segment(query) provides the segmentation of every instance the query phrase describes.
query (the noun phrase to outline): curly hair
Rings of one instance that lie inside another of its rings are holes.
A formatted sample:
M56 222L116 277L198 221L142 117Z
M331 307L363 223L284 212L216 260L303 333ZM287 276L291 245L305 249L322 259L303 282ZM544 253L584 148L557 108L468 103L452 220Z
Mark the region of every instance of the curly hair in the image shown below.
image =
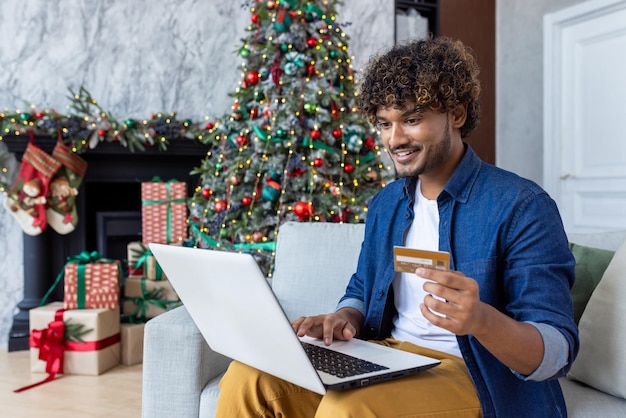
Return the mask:
M480 107L479 98L481 87L478 79L479 69L471 50L460 41L444 37L431 37L393 46L386 53L372 57L366 66L358 98L360 111L375 125L377 110L382 107L390 107L402 109L409 104L415 104L418 109L429 109L442 112L450 111L459 104L465 104L467 108L467 118L460 130L462 138L468 137L477 125L480 117Z

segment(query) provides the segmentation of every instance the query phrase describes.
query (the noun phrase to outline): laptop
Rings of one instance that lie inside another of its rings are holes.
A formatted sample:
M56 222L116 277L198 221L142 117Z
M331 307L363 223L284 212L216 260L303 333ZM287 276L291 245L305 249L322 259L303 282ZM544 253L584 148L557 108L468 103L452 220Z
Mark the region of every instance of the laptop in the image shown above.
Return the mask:
M211 349L226 356L302 387L323 395L328 390L342 390L356 388L414 374L440 364L439 360L394 349L358 339L347 341L335 341L327 348L321 340L308 337L298 338L258 265L251 254L202 249L151 243L149 247L198 328ZM323 363L326 354L314 354L313 361L306 353L318 350L332 355L353 357L339 359L343 372L335 372L317 364L326 371L316 370L314 361Z

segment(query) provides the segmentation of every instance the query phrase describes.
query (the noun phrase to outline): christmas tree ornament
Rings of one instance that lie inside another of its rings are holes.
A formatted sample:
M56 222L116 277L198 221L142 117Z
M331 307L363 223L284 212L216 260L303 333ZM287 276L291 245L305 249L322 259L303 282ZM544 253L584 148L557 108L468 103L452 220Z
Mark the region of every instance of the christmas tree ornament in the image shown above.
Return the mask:
M248 56L250 54L250 50L248 48L244 47L242 48L241 48L239 52L240 56L244 58Z
M237 185L241 182L240 178L235 175L231 175L229 178L229 181L230 185Z
M314 63L310 63L306 65L306 74L309 76L314 76L316 73L315 65Z
M287 62L284 67L284 73L289 76L293 76L297 71L298 69L297 65L291 62Z
M312 37L310 38L308 38L306 43L309 48L313 48L317 46L318 42L318 41L316 38Z
M201 196L205 199L209 199L213 193L211 189L207 187L203 188L202 188L201 192Z
M354 167L353 165L348 163L349 164L345 164L343 169L344 171L344 172L349 174L353 172L354 171Z
M259 23L259 16L257 14L253 14L252 13L251 18L252 23L257 24Z
M58 233L63 235L74 231L78 222L76 203L76 196L87 169L87 165L86 161L76 154L72 152L60 139L55 146L52 153L52 157L62 164L51 180L49 187L49 193L47 197L47 207L46 214L49 225Z
M315 158L313 162L313 165L318 168L322 167L324 165L324 161L323 159L318 157L319 158Z
M205 129L212 130L214 128L214 124L211 122L207 122L205 126L207 128Z
M274 29L279 33L284 32L288 32L293 22L293 18L287 9L281 9L276 19L273 24Z
M275 135L277 139L282 139L280 140L287 138L287 131L284 129L280 128L276 130L276 135Z
M227 205L226 201L222 200L216 200L214 204L214 211L218 213L219 213L226 209Z
M276 1L272 0L267 0L266 5L267 9L272 10L276 8Z
M337 128L332 131L332 136L335 138L341 138L343 134L341 129Z
M321 138L321 131L320 131L316 129L310 132L310 135L312 139L317 140Z
M248 145L247 144L248 142L248 138L244 135L238 135L236 139L236 141L237 145L242 146Z
M293 209L294 214L298 217L301 222L311 217L313 213L313 208L311 203L307 202L300 201L295 203Z
M317 112L318 108L318 106L314 103L310 102L306 102L303 106L304 109L307 114L314 114Z
M250 71L246 74L245 78L247 82L251 85L256 85L259 81L259 75L257 71Z
M272 180L268 180L266 184L261 191L261 200L268 202L277 202L280 196L281 190L281 185L276 182Z
M248 196L244 196L241 201L243 205L248 206L252 203L252 197Z
M47 227L46 204L51 178L61 167L61 163L34 144L31 136L31 141L29 142L23 155L21 165L16 180L3 202L4 206L15 219L26 234L33 236L41 234Z

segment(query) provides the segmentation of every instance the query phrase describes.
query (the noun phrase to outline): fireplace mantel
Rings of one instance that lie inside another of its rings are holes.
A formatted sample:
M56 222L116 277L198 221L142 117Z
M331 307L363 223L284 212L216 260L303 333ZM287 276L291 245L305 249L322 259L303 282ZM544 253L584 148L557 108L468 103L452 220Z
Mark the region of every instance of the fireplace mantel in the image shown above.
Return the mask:
M9 334L9 351L28 350L29 324L28 317L30 309L38 305L69 257L83 251L106 250L106 239L98 236L98 225L104 219L126 219L140 213L141 207L140 184L157 176L164 180L174 179L187 182L189 194L196 185L198 178L189 174L193 168L200 165L210 147L189 139L175 139L170 142L166 151L159 151L155 145L143 151L132 152L118 143L103 143L80 155L87 161L88 167L77 197L78 225L74 231L66 235L60 235L49 227L39 236L24 235L24 298L18 305L19 311L14 318L12 328ZM3 141L20 161L30 138L22 136L4 136ZM51 152L57 139L50 136L35 136L34 143L47 152ZM132 222L127 224L128 236L141 240L140 226ZM63 300L63 287L61 283L52 294L50 300ZM105 258L112 255L104 253Z

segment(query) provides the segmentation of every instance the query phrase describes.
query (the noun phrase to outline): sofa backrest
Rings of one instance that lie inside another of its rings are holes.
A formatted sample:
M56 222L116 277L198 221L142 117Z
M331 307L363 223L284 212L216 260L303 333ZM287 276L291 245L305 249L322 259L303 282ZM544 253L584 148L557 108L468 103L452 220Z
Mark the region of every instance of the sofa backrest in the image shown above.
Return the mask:
M273 290L290 320L294 320L298 317L333 312L340 297L344 294L346 286L351 276L355 271L364 234L364 224L314 223L287 222L280 226L277 241L274 273L270 281Z

